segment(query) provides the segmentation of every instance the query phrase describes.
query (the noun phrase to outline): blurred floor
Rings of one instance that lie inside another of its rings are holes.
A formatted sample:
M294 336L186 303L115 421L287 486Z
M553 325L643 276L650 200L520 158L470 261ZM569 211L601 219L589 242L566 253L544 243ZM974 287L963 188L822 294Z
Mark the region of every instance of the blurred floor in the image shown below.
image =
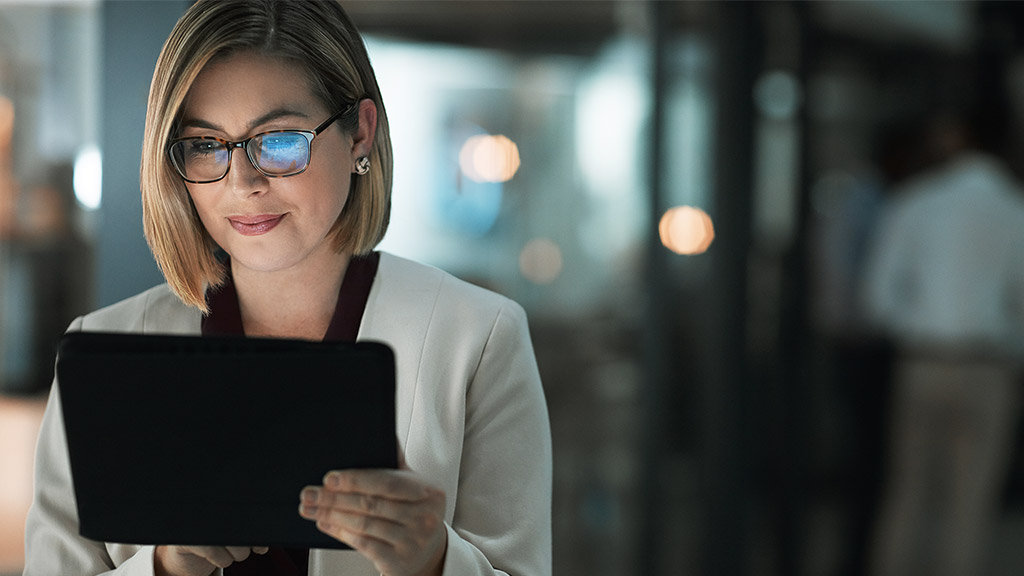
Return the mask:
M1024 573L1024 546L1020 546L1024 539L1024 503L1019 503L1005 510L997 530L993 545L994 551L993 556L995 560L991 572L992 576L1009 576Z
M810 511L804 545L805 555L803 568L805 576L831 576L848 572L838 563L843 556L842 544L847 541L841 514L842 510L838 502L825 502ZM1024 573L1024 547L1020 546L1024 539L1024 503L1018 503L1004 509L997 526L988 553L990 560L989 569L983 573L992 576L1016 576ZM772 575L773 571L765 566L748 572L753 576Z
M24 558L24 522L31 500L34 450L45 403L45 398L16 399L0 396L0 575L11 574L20 574Z

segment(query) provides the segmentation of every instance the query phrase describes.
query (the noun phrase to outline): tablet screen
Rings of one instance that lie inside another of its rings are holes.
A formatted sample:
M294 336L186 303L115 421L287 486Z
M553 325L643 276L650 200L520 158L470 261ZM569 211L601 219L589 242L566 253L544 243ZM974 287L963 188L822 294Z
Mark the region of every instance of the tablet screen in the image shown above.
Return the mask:
M63 336L58 354L57 375L82 536L99 541L139 544L286 546L321 548L347 547L318 531L313 523L298 516L299 493L304 486L320 484L326 471L347 468L397 468L395 425L395 370L392 350L382 343L331 343L231 337L166 336L77 332Z

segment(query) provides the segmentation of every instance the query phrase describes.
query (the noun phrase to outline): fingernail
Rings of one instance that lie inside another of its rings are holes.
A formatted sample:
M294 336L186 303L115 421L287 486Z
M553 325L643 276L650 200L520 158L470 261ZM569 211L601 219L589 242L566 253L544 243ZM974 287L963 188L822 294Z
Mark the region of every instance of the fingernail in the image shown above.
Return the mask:
M314 504L318 502L320 496L320 492L318 489L310 487L303 490L300 497L302 502L312 504Z
M317 507L306 504L302 504L299 508L299 512L301 516L306 517L312 519L317 515L318 511Z
M339 487L341 483L341 479L339 474L333 473L329 473L325 478L325 486L333 488Z

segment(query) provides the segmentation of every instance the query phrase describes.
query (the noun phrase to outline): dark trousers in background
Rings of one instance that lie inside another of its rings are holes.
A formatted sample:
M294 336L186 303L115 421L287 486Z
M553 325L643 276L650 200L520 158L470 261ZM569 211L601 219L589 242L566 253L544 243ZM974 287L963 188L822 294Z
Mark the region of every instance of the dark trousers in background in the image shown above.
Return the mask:
M899 359L895 366L891 417L888 472L878 524L872 544L871 573L875 576L972 576L986 573L988 558L987 547L1000 512L1001 500L1012 457L1020 399L1018 372L1009 361L912 356Z

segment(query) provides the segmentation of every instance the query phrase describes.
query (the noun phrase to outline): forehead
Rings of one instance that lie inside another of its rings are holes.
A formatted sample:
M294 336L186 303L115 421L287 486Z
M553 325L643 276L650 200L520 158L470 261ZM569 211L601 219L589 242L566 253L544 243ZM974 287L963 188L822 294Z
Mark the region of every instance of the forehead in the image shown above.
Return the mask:
M213 58L202 70L190 88L182 109L183 121L200 120L230 129L245 126L254 119L272 110L283 109L295 110L311 117L325 114L325 107L313 93L304 68L294 62L247 52Z

